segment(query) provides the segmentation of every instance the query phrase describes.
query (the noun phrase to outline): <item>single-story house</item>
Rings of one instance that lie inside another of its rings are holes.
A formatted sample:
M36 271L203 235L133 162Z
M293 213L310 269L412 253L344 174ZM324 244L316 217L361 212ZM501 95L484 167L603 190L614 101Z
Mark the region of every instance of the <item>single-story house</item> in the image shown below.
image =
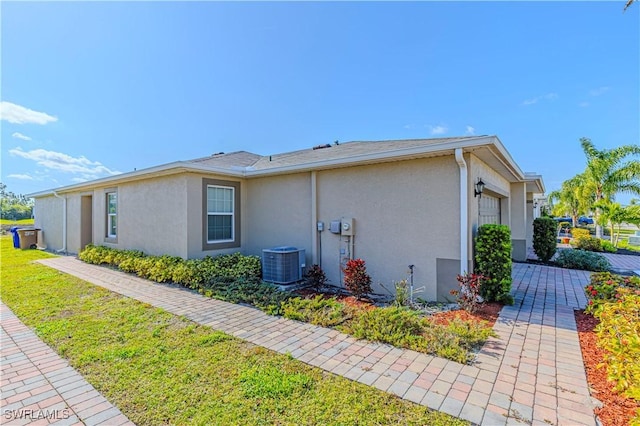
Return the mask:
M429 139L367 141L327 144L303 150L265 156L241 151L176 162L31 194L35 201L35 226L43 230L46 244L50 250L76 253L89 243L124 249L138 249L150 254L165 254L193 258L239 251L244 254L263 255L263 249L286 246L305 250L301 265L320 264L332 284L342 285L341 267L350 258L364 258L375 292L383 293L394 288L394 282L408 278L411 264L415 288L425 287L416 295L428 300L446 300L451 288L457 288L456 274L472 270L474 232L480 224L499 223L511 226L514 260L524 260L532 241L533 195L545 192L541 175L523 173L496 135ZM483 192L478 194L478 181L484 182Z

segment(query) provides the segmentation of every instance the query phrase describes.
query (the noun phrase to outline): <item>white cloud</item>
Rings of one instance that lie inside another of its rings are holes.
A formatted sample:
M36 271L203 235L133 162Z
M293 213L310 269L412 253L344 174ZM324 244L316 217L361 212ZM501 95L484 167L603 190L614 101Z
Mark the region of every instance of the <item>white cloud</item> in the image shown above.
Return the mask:
M605 86L590 90L589 93L590 96L599 96L607 92L610 88L608 86Z
M446 133L448 130L449 129L445 126L441 125L435 126L431 126L429 125L431 135L440 135Z
M581 102L577 105L579 106L585 108L583 107L587 107L591 104L589 102L585 101Z
M31 176L27 174L11 174L6 177L17 179L26 180L32 180L35 179Z
M24 124L29 123L45 125L49 122L54 122L58 120L57 118L46 113L32 110L22 106L5 101L1 101L0 104L0 119L16 124Z
M12 137L23 140L27 141L31 141L33 139L23 134L18 132L14 132L12 135Z
M111 170L99 162L92 161L83 156L77 157L73 157L63 153L41 149L37 149L29 151L24 151L19 147L14 149L9 150L9 154L34 161L39 165L48 169L61 171L66 173L81 174L83 178L95 179L101 176L110 175L115 175L122 172Z
M72 178L71 181L75 183L82 183L87 181L88 179L76 177L77 178Z
M537 103L542 100L547 100L552 101L558 98L558 94L552 92L544 95L529 99L522 102L522 105L531 105Z
M467 125L466 128L466 134L469 135L474 135L475 133L475 128L471 126Z

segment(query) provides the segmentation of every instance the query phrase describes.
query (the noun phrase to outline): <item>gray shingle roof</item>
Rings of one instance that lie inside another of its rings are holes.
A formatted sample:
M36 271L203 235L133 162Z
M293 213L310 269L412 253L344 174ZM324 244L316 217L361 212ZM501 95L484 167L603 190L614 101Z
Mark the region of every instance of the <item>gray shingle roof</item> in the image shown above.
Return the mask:
M244 151L240 151L227 154L215 154L211 156L192 160L190 162L218 168L229 169L247 168L255 171L272 169L281 167L311 164L322 161L352 158L370 154L380 154L393 151L430 146L435 146L441 143L477 138L477 136L471 137L461 137L426 139L391 140L377 141L357 141L328 145L318 149L312 148L290 152L263 156Z
M252 165L258 161L262 156L245 151L238 151L226 154L222 153L214 154L210 156L191 160L189 162L217 168L230 169L244 168Z

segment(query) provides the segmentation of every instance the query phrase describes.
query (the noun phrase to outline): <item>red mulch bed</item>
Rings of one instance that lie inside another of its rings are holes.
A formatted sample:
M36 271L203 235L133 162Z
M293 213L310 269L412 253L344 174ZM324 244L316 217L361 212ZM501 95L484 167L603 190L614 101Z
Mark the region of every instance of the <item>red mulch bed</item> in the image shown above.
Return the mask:
M606 368L597 366L603 361L604 351L596 345L597 338L594 331L599 321L591 315L586 314L582 311L576 311L575 315L586 373L592 396L603 403L603 407L594 410L604 426L621 426L628 425L635 412L639 408L640 404L633 400L620 395L614 389L613 383L607 380Z
M471 314L464 310L455 310L438 313L433 315L434 321L438 324L447 325L451 319L458 318L464 320L482 320L487 321L489 326L493 326L499 315L499 313L503 306L502 304L495 302L481 304L475 313Z
M330 298L335 297L339 301L349 306L357 308L363 308L368 310L376 308L371 301L367 299L358 299L354 296L338 295L331 294L319 292L315 290L311 289L300 289L295 291L295 294L302 297L311 298L320 295L326 298Z

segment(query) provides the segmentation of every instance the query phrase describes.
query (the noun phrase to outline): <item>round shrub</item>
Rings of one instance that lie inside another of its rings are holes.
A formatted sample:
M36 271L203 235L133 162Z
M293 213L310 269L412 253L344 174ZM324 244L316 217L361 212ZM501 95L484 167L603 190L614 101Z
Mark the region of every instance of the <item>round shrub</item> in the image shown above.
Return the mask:
M590 251L599 252L603 251L602 240L594 237L589 236L583 237L575 238L572 245L577 249Z
M567 249L565 250L561 250L555 262L560 266L566 268L592 271L599 272L608 271L611 267L610 262L602 255L592 252L576 249Z

